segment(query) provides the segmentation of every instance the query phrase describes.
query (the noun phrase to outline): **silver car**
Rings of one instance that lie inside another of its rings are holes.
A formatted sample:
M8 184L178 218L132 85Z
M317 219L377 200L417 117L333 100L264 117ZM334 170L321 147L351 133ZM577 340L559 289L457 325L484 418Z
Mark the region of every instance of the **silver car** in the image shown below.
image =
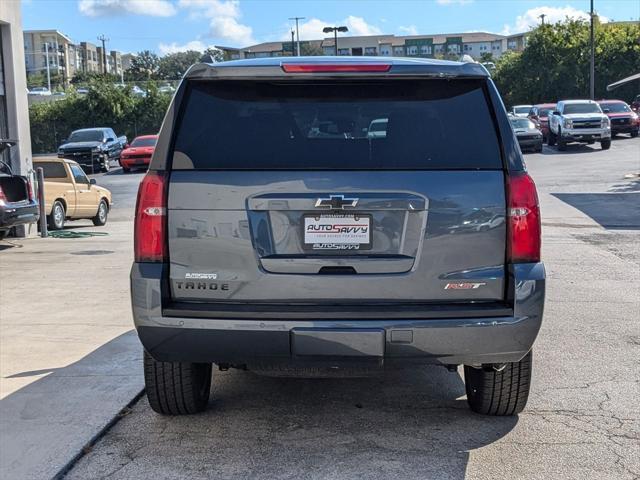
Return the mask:
M540 259L540 216L535 186L526 171L503 104L486 70L479 64L417 59L313 57L245 60L192 66L182 81L167 112L149 169L140 186L135 219L135 259L131 272L131 294L135 326L143 345L146 391L151 407L158 413L176 415L203 411L209 400L213 363L220 369L238 368L271 375L360 376L400 366L439 364L453 371L463 364L468 402L473 411L491 415L514 415L526 406L532 370L532 346L542 322L546 275ZM460 120L474 110L474 122L460 130Z

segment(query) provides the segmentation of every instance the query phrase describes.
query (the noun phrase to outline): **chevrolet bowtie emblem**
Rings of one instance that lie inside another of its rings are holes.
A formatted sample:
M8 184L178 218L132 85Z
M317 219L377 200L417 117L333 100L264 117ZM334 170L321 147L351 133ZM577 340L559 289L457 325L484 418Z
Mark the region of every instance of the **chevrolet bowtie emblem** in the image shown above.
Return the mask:
M336 209L355 208L358 202L359 198L345 198L344 195L330 195L329 198L318 198L315 204L316 208L332 209Z

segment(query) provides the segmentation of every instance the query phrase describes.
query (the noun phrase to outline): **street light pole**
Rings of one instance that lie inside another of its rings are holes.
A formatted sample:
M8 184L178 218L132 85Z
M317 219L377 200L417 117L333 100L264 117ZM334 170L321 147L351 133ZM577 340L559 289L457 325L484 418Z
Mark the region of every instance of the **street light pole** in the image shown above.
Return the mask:
M291 45L292 51L291 49L291 53L293 57L295 50L295 44L294 35L295 33L293 29L291 31Z
M594 100L595 96L595 56L594 33L594 0L591 0L590 3L590 64L590 99Z
M49 57L49 43L45 41L45 49L46 61L47 77L47 81L48 91L51 92L50 68Z
M332 27L324 27L323 29L323 33L328 33L333 32L334 34L334 52L335 56L338 56L337 32L348 32L348 28L345 26L336 26Z
M295 20L296 24L296 29L297 49L297 56L301 56L300 47L299 32L299 28L298 24L299 20L305 19L305 17L290 17L289 20Z

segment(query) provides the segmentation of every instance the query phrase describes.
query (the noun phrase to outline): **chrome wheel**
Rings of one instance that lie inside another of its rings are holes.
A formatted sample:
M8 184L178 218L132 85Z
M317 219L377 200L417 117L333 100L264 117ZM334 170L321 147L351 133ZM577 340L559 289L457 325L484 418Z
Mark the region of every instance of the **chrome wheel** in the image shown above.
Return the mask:
M99 207L98 214L99 218L101 222L105 223L107 218L107 210L106 206L104 202L101 202Z

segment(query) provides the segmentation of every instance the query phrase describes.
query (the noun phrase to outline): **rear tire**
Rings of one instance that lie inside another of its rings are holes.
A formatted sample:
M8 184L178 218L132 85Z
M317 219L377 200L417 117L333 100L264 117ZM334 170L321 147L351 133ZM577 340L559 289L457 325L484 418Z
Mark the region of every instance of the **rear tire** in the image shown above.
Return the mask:
M99 203L98 209L96 215L92 219L94 226L104 226L107 222L108 214L109 210L106 202L103 198Z
M144 372L146 393L150 406L155 412L165 415L178 415L193 414L204 411L207 407L211 385L212 365L208 363L161 362L154 359L145 351L144 356Z
M630 132L630 137L633 138L634 138L638 137L639 133L639 130L634 130Z
M60 230L64 228L66 214L64 206L60 201L56 200L52 207L51 214L47 216L47 221L49 230Z
M465 384L468 404L472 411L485 415L502 416L511 416L522 412L526 405L530 389L532 366L532 353L531 351L518 362L507 363L503 370L497 371L490 366L481 368L476 368L468 366L464 366Z
M607 150L610 148L611 144L611 139L607 139L605 140L601 140L600 144L602 150Z
M131 169L130 168L122 167L123 173L125 174L130 173Z

